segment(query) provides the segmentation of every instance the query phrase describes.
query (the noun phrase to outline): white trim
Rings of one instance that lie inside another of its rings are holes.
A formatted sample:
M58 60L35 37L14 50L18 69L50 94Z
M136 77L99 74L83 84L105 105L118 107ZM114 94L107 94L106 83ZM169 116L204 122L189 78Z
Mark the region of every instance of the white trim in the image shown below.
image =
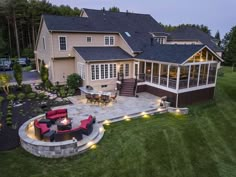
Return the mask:
M113 35L105 35L104 38L104 46L115 46L115 36ZM107 36L108 38L109 44L106 44L105 39ZM113 37L113 44L111 44L111 37Z
M119 35L123 40L129 48L133 55L134 52L127 42L120 33L118 33Z
M207 78L206 84L208 84L209 76L210 66L210 62L208 65Z
M153 61L151 64L151 83L153 83Z
M158 85L160 85L160 79L161 75L160 77L161 73L161 63L159 63L159 69L158 73L159 71L158 75L159 73L158 78Z
M77 62L77 72L81 77L82 80L86 80L86 74L85 67L85 63L79 62Z
M178 66L177 69L177 73L176 86L176 90L179 90L179 86L180 76L180 66Z
M167 88L169 88L169 76L170 64L168 64L167 71Z
M68 46L67 43L67 36L58 36L58 41L59 51L63 51L61 52L67 51L67 46ZM61 37L65 37L66 49L66 50L61 50L60 47L60 39Z
M141 59L133 58L136 60L144 62L147 61L159 64L163 64L168 65L169 64L177 66L180 64L168 62L159 61L151 60Z
M114 78L114 74L115 68L116 70L118 69L113 66L115 65L117 68L117 63L98 63L96 64L90 64L90 70L91 68L90 74L91 72L91 76L90 80L93 81L105 80L116 79L117 77L117 73L115 77ZM103 74L104 72L104 78L101 78L101 65L104 65L104 69ZM96 66L98 66L99 72L99 79L96 79ZM110 68L110 64L112 64L113 65L112 76L113 76L111 79L110 75L110 71L111 72L109 68ZM106 79L105 74L105 65L108 65L108 69L107 73L108 75L106 76L108 76ZM94 75L95 76L93 80L92 78L92 66L94 66L94 72L95 70Z
M198 73L198 77L197 86L199 86L200 75L201 71L201 65L200 63Z
M194 87L189 88L185 89L182 89L178 90L178 93L183 93L192 91L199 90L212 87L215 87L215 84L207 84L209 85L205 85Z
M193 65L189 65L188 78L187 88L189 88L190 81L191 71L191 66Z
M203 64L214 63L219 63L216 61L209 61L205 62L199 62L187 63L181 66L197 65Z
M87 43L91 43L93 42L92 37L93 36L86 36L86 44ZM87 39L90 38L91 38L91 41L89 42L88 41Z

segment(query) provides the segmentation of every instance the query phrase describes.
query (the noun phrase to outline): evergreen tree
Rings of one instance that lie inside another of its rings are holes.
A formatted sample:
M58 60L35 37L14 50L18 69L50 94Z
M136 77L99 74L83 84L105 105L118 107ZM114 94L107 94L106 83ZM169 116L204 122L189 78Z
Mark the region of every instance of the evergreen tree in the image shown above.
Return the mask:
M118 7L112 6L114 7L109 8L109 11L116 12L120 12L120 9Z
M41 81L42 79L43 86L45 86L45 84L48 80L48 69L45 64L43 60L43 63L41 64L40 73Z
M22 69L21 65L17 62L16 61L13 67L14 75L14 77L19 87L20 85L21 87L22 79Z
M221 40L219 31L217 31L215 35L215 39L217 39L217 44L220 48L221 44Z
M225 61L229 64L232 64L232 66L236 65L236 26L234 26L229 33L226 34L223 41L224 41L224 46L225 48L224 53L224 57Z

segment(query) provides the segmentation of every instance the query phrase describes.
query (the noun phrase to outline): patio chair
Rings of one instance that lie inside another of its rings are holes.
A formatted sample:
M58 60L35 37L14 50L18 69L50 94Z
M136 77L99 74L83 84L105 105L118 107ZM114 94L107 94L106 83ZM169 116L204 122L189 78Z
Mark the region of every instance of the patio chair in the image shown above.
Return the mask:
M86 94L87 104L88 102L92 103L93 101L93 95L91 94Z
M100 101L100 97L99 94L94 94L93 97L93 101L94 103L98 103L99 105Z
M113 102L117 102L116 97L117 99L117 91L114 95L110 95L112 96L110 97Z
M110 101L110 97L107 95L101 95L101 103L105 105L109 103Z

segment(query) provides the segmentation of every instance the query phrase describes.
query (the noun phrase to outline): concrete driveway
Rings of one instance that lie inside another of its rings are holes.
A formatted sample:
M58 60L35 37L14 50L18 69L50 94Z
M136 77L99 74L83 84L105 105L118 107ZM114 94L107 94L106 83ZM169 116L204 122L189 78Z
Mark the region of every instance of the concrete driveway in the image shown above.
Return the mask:
M36 83L41 81L40 78L39 73L37 71L33 70L31 71L26 71L28 72L24 71L23 74L23 83L30 83L28 84L32 83ZM11 75L11 81L9 82L14 83L16 82L14 77L13 75L13 71L7 71L3 72L5 71L0 71L0 75L1 73L5 73Z

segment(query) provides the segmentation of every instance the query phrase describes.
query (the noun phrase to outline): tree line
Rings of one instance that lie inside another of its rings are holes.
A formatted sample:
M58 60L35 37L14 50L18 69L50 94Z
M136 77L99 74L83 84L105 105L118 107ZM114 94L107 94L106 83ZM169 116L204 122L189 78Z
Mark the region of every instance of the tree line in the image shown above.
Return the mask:
M0 56L6 56L15 57L26 56L33 57L33 52L35 45L39 26L42 13L43 14L65 15L70 16L76 16L80 15L80 11L77 7L73 8L64 5L58 6L52 4L45 0L1 0L0 3Z

